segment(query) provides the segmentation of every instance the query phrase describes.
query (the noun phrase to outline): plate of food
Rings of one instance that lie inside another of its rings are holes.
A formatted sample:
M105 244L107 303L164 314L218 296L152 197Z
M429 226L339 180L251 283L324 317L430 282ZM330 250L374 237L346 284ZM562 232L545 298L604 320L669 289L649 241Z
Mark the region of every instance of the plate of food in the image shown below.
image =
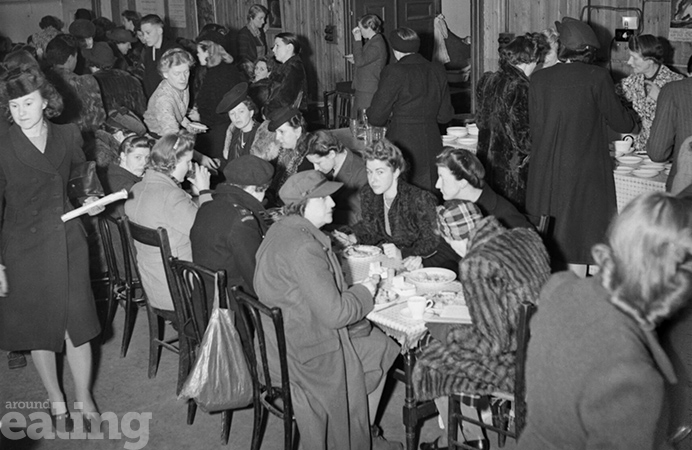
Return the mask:
M441 288L450 283L456 279L456 274L449 269L429 267L415 270L405 275L407 281L414 284L417 288L427 290Z
M382 254L382 249L376 246L366 245L354 245L347 248L344 253L345 257L350 258L371 258Z

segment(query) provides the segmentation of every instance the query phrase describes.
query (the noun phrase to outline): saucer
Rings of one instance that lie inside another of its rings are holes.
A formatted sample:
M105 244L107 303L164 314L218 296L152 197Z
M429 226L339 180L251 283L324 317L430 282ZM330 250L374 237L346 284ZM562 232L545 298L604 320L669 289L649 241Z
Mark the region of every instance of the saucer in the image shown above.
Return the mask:
M407 318L415 320L425 320L430 318L434 316L434 314L431 308L426 309L426 310L423 315L422 319L414 319L411 315L410 309L408 307L404 307L401 311L401 315Z

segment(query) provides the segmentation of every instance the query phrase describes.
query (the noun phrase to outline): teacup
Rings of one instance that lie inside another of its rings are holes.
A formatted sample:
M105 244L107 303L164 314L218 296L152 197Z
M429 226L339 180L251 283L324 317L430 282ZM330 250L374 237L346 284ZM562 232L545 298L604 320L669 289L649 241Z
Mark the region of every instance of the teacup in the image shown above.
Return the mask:
M618 140L614 141L614 148L616 156L623 155L629 153L631 149L632 145L632 141L630 140Z
M426 298L422 296L411 296L407 301L407 305L410 312L412 318L418 320L422 319L426 309L433 306L433 301Z

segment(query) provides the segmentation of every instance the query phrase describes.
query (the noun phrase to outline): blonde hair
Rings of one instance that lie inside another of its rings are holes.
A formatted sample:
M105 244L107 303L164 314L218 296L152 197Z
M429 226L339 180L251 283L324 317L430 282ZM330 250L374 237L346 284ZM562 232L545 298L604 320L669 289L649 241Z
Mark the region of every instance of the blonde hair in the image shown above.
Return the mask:
M202 40L197 44L200 49L205 52L208 52L207 66L211 68L217 66L223 62L228 63L233 63L234 59L222 46L214 42L206 40Z
M614 305L637 320L644 327L651 329L682 306L692 292L692 198L678 198L667 193L655 192L642 195L628 204L619 216L614 219L609 228L605 244L599 244L593 247L592 254L601 271L602 284L610 293Z
M187 64L190 68L194 66L195 61L191 54L185 50L178 48L173 48L166 51L162 56L158 66L158 70L161 75L168 72L171 67L184 64Z

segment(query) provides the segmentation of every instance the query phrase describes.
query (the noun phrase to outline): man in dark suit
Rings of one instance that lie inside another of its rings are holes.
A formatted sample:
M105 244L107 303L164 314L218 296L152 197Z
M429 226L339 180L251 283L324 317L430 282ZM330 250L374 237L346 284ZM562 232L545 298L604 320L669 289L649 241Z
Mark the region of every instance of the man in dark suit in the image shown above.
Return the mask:
M266 212L261 203L274 174L273 165L253 155L243 155L230 162L224 170L226 182L219 185L213 195L213 200L202 205L197 213L190 235L194 262L215 270L225 269L229 286L240 285L246 293L254 295L253 280L255 268L255 254L266 233L268 227L263 218Z
M176 42L164 38L164 23L158 15L150 14L143 17L140 24L146 46L145 50L142 53L142 61L144 68L143 86L145 95L147 99L151 96L158 86L162 79L161 75L158 70L158 65L162 55L169 49L177 47Z

